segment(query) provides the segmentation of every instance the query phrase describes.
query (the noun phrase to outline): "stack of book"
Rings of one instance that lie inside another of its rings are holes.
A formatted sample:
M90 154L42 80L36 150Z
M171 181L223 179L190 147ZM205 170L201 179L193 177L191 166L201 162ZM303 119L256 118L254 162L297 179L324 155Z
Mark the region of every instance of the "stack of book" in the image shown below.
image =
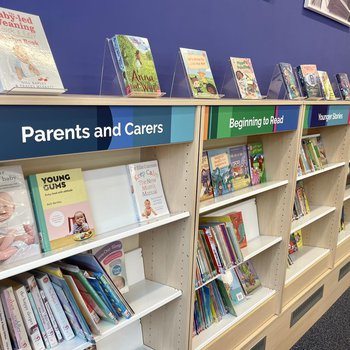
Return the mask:
M310 209L309 205L305 191L303 181L298 181L296 187L296 191L293 210L293 215L292 220L297 220L301 217L306 215L310 213Z

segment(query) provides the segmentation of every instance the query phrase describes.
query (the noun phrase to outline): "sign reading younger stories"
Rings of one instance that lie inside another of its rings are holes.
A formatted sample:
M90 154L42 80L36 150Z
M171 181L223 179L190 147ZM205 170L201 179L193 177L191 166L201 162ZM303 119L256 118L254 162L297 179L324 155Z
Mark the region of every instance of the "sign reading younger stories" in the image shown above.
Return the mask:
M205 122L205 129L204 139L216 139L237 136L271 133L277 132L288 131L297 129L299 112L299 106L274 106L223 106L207 107Z
M305 107L304 128L323 127L329 126L344 125L348 124L350 120L350 107L346 105L308 105Z

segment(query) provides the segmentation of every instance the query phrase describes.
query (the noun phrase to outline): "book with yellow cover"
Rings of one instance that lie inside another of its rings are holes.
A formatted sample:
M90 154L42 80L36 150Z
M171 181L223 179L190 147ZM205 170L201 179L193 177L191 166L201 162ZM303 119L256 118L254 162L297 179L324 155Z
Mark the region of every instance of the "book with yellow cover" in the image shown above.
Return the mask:
M42 242L42 247L45 252L67 246L77 241L88 239L94 234L94 224L81 169L71 169L45 173L28 176L28 183L34 207L35 214L39 232Z

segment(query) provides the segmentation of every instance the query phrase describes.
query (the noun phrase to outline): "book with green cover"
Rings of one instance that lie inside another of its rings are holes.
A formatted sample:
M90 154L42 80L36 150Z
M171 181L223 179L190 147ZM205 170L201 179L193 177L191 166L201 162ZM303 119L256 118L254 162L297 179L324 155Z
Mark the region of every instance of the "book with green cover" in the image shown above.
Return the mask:
M219 98L216 86L209 63L206 51L182 48L180 48L180 52L182 59L186 72L188 80L194 98Z
M234 304L234 305L238 304L244 300L245 299L245 295L238 278L233 268L229 270L225 271L225 273L220 276L217 280L221 295L226 294L222 293L225 291L227 296L229 298L230 302Z
M133 96L160 96L161 92L157 74L150 46L147 38L127 35L115 35L111 40L117 59L119 68L123 81L126 94Z
M265 159L263 148L263 144L261 142L257 142L255 143L247 144L249 163L250 169L251 181L252 185L255 185L266 182Z

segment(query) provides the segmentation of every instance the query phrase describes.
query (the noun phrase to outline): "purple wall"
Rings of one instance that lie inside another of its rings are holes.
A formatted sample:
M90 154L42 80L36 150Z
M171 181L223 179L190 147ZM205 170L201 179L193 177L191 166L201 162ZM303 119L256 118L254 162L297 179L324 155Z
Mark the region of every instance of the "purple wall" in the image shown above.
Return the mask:
M117 34L127 34L147 37L150 42L162 89L169 95L172 75L179 47L202 49L207 51L216 83L220 89L229 56L248 57L252 59L257 77L262 93L266 93L274 65L282 61L297 65L303 63L316 63L319 69L327 70L331 78L337 72L350 72L350 41L349 28L303 8L304 0L189 0L134 0L130 1L110 0L55 0L0 0L0 6L7 8L39 15L42 21L63 82L69 93L97 94L98 90L104 44L104 38Z

